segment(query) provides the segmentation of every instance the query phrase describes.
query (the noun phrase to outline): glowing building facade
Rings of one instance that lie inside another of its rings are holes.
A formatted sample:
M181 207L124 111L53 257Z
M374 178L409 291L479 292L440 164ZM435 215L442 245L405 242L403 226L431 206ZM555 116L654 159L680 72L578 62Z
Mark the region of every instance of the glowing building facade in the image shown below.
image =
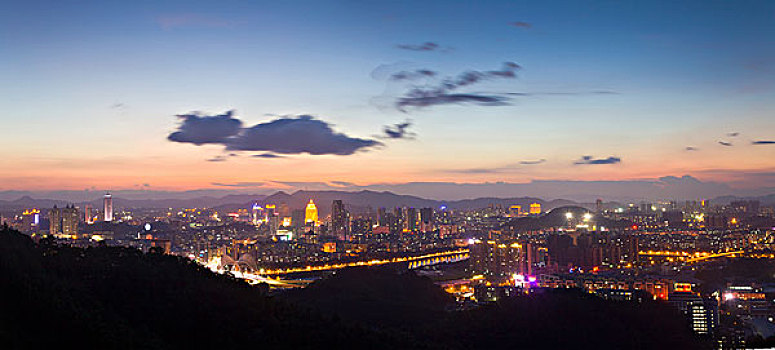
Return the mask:
M306 207L305 212L305 223L309 223L316 224L318 221L318 211L312 199L310 199L310 200Z
M531 204L530 205L530 209L529 213L532 215L536 215L541 214L541 204L539 203L533 203Z

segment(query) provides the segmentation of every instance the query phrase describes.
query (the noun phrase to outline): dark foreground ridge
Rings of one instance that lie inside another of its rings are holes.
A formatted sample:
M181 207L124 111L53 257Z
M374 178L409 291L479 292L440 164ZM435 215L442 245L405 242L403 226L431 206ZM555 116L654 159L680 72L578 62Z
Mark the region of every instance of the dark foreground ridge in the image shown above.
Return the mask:
M254 347L264 349L402 349L425 348L450 349L608 349L702 349L706 344L694 337L678 315L661 303L620 303L604 301L577 291L552 292L516 298L466 311L455 311L450 299L428 279L388 269L361 269L345 270L308 288L280 297L267 296L262 289L209 271L186 259L157 253L145 254L130 248L102 247L83 249L57 245L43 239L38 245L24 235L6 229L0 231L0 275L2 279L0 314L0 343L4 349L55 347L59 348L152 349L185 349Z

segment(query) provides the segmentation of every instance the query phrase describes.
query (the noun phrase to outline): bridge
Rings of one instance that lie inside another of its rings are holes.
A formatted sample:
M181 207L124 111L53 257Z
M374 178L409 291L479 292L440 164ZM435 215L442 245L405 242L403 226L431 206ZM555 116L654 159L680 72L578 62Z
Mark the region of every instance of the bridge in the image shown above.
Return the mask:
M408 267L409 270L420 268L425 266L429 266L446 263L453 263L469 259L469 253L467 252L456 253L456 254L440 256L432 257L411 261L409 262Z
M368 266L376 266L388 264L407 263L407 269L415 269L424 266L429 266L439 264L456 262L468 259L470 251L466 248L457 248L438 252L412 256L397 257L386 259L376 259L338 263L332 263L321 265L272 269L259 268L252 271L248 268L240 268L243 264L240 262L235 262L229 258L213 258L206 266L214 271L222 273L226 270L237 272L245 276L276 276L307 272L313 272L337 270L349 267Z

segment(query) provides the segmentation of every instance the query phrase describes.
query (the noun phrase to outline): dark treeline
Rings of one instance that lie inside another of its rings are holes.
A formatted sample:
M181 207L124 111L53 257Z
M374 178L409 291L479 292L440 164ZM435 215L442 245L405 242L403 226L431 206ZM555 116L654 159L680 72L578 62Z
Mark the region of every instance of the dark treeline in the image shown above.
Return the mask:
M274 297L265 295L264 290L229 277L215 274L186 259L157 253L144 254L134 249L114 247L74 248L43 240L38 245L26 236L10 230L0 230L0 275L2 279L0 310L0 347L6 349L56 347L119 349L183 349L255 347L263 349L346 348L391 349L563 349L567 348L674 349L701 349L706 343L692 335L679 315L663 303L649 302L643 304L607 302L577 291L552 292L513 299L467 311L453 311L451 299L428 279L386 268L372 268L343 270L305 289Z
M26 236L10 230L0 230L0 286L0 349L71 348L98 349L186 349L256 347L264 349L331 348L365 348L388 349L417 347L419 343L405 337L345 324L337 318L321 315L307 308L295 307L262 294L260 289L229 277L215 274L186 259L155 253L144 254L136 249L114 247L74 248L43 240L38 245Z
M376 267L344 270L305 289L286 293L284 297L301 304L310 305L324 312L340 314L344 320L353 321L379 329L388 328L415 338L421 337L445 348L460 349L709 349L713 347L709 339L696 336L689 330L689 325L679 311L662 302L648 301L642 303L606 301L579 290L552 290L520 297L504 298L497 303L463 311L449 311L449 297L427 278L417 276L411 272L398 272L393 268Z

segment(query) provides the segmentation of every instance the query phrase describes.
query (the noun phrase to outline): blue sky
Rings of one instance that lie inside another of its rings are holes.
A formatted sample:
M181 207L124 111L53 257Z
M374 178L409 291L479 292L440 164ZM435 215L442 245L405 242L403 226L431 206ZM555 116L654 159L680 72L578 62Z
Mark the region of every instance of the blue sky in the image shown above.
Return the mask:
M704 180L726 182L735 187L775 187L775 146L751 145L752 141L775 139L775 3L766 1L624 2L407 1L403 2L24 2L0 4L0 104L5 135L0 142L0 157L16 166L0 171L0 190L130 188L146 183L163 190L211 188L213 182L266 181L348 181L364 185L389 182L437 181L474 183L500 181L519 183L534 180L629 180L688 174ZM167 136L181 124L175 115L198 111L205 117L220 114L232 109L246 128L276 119L312 114L349 138L375 140L382 145L347 155L282 154L276 159L250 157L255 153L224 151L224 144L197 145L168 141ZM375 69L407 70L430 69L443 78L474 70L483 72L501 69L504 61L520 64L515 78L486 80L454 92L511 97L506 105L441 104L399 111L394 102L410 90L407 85L374 78ZM411 119L412 140L381 138L382 127ZM619 158L615 164L575 165L585 154L597 159ZM440 46L432 51L401 50L397 45L421 45L429 41ZM546 160L536 165L515 165L523 160Z

